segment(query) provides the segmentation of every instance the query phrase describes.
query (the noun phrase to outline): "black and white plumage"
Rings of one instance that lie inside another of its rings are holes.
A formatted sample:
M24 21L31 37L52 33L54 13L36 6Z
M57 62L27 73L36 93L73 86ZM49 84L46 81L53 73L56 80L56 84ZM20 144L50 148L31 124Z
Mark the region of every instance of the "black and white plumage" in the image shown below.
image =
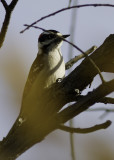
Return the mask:
M23 118L23 113L25 114L26 110L28 112L29 112L29 108L28 111L27 110L28 106L32 105L35 101L38 101L38 97L39 99L42 95L43 91L57 81L57 79L62 78L65 76L65 65L63 57L61 53L60 47L61 47L63 40L63 38L66 38L70 35L63 35L57 31L53 30L47 30L40 35L38 41L38 52L37 56L32 65L30 69L29 73L25 86L23 94L22 105L21 110L22 116Z
M69 36L70 35L63 35L57 31L53 30L47 30L40 35L38 41L38 48L39 50L37 56L32 65L28 76L24 91L23 96L23 98L27 96L25 95L28 95L30 91L32 86L36 83L39 90L50 86L53 83L59 78L63 78L65 75L65 64L60 49L61 46L63 41L62 38L65 38Z

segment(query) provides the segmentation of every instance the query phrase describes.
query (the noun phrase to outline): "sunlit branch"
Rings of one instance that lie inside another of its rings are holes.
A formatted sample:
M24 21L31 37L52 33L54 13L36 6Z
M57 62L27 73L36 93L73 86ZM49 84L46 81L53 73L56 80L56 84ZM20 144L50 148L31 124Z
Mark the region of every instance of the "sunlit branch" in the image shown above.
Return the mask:
M79 51L87 58L88 58L88 59L92 64L98 73L103 84L104 82L105 84L105 81L102 75L100 70L93 60L81 49L77 46L65 39L63 40L68 43L78 50Z
M70 69L73 65L81 59L85 57L84 54L79 54L81 55L76 56L72 59L68 61L65 65L66 70ZM95 46L93 46L85 52L87 55L88 55L94 51L94 49L95 51L97 47Z

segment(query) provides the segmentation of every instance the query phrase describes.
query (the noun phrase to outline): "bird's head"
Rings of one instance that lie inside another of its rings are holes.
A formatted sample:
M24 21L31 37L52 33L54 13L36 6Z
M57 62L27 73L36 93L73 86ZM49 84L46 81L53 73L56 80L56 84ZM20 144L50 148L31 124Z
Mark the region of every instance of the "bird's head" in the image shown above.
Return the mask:
M39 50L47 51L47 52L51 51L55 49L59 49L61 46L64 38L66 38L70 36L71 35L63 35L59 32L55 30L48 30L44 31L44 32L40 34L38 41L38 46Z

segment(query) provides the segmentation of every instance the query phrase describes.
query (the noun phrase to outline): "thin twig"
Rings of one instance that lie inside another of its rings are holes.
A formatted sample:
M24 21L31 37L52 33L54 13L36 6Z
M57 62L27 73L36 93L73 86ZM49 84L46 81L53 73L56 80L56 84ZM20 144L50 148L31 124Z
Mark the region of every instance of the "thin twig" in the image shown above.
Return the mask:
M104 129L108 128L111 124L112 122L109 120L105 122L104 123L93 126L89 128L82 128L84 129L80 128L72 128L64 125L60 125L59 128L60 129L67 132L74 133L78 133L85 134L97 131L97 130Z
M87 59L88 57L88 59L92 64L98 73L100 77L103 84L106 83L106 82L103 77L100 70L93 60L81 49L77 46L71 42L63 38L62 37L63 40L71 45L76 49L82 53ZM39 30L47 31L47 30L41 27L35 26L30 26L36 29L41 29ZM24 26L28 26L26 23Z
M63 8L52 13L43 17L42 17L31 24L29 25L24 29L19 33L22 33L24 32L34 25L43 20L47 18L55 15L61 12L75 8L89 7L114 7L114 5L110 4L85 4L81 5L78 5L70 7Z
M81 59L85 57L84 54L79 54L81 55L76 56L65 64L65 68L66 70L70 69L73 65ZM87 55L88 55L94 51L95 51L97 47L95 46L93 46L85 52Z

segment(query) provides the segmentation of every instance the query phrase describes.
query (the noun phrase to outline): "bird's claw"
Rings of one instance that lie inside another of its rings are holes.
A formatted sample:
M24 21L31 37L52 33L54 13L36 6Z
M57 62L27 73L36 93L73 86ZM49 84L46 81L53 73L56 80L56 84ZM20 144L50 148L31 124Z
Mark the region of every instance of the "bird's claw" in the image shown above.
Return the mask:
M62 80L62 78L58 78L56 81L56 83L60 83Z

